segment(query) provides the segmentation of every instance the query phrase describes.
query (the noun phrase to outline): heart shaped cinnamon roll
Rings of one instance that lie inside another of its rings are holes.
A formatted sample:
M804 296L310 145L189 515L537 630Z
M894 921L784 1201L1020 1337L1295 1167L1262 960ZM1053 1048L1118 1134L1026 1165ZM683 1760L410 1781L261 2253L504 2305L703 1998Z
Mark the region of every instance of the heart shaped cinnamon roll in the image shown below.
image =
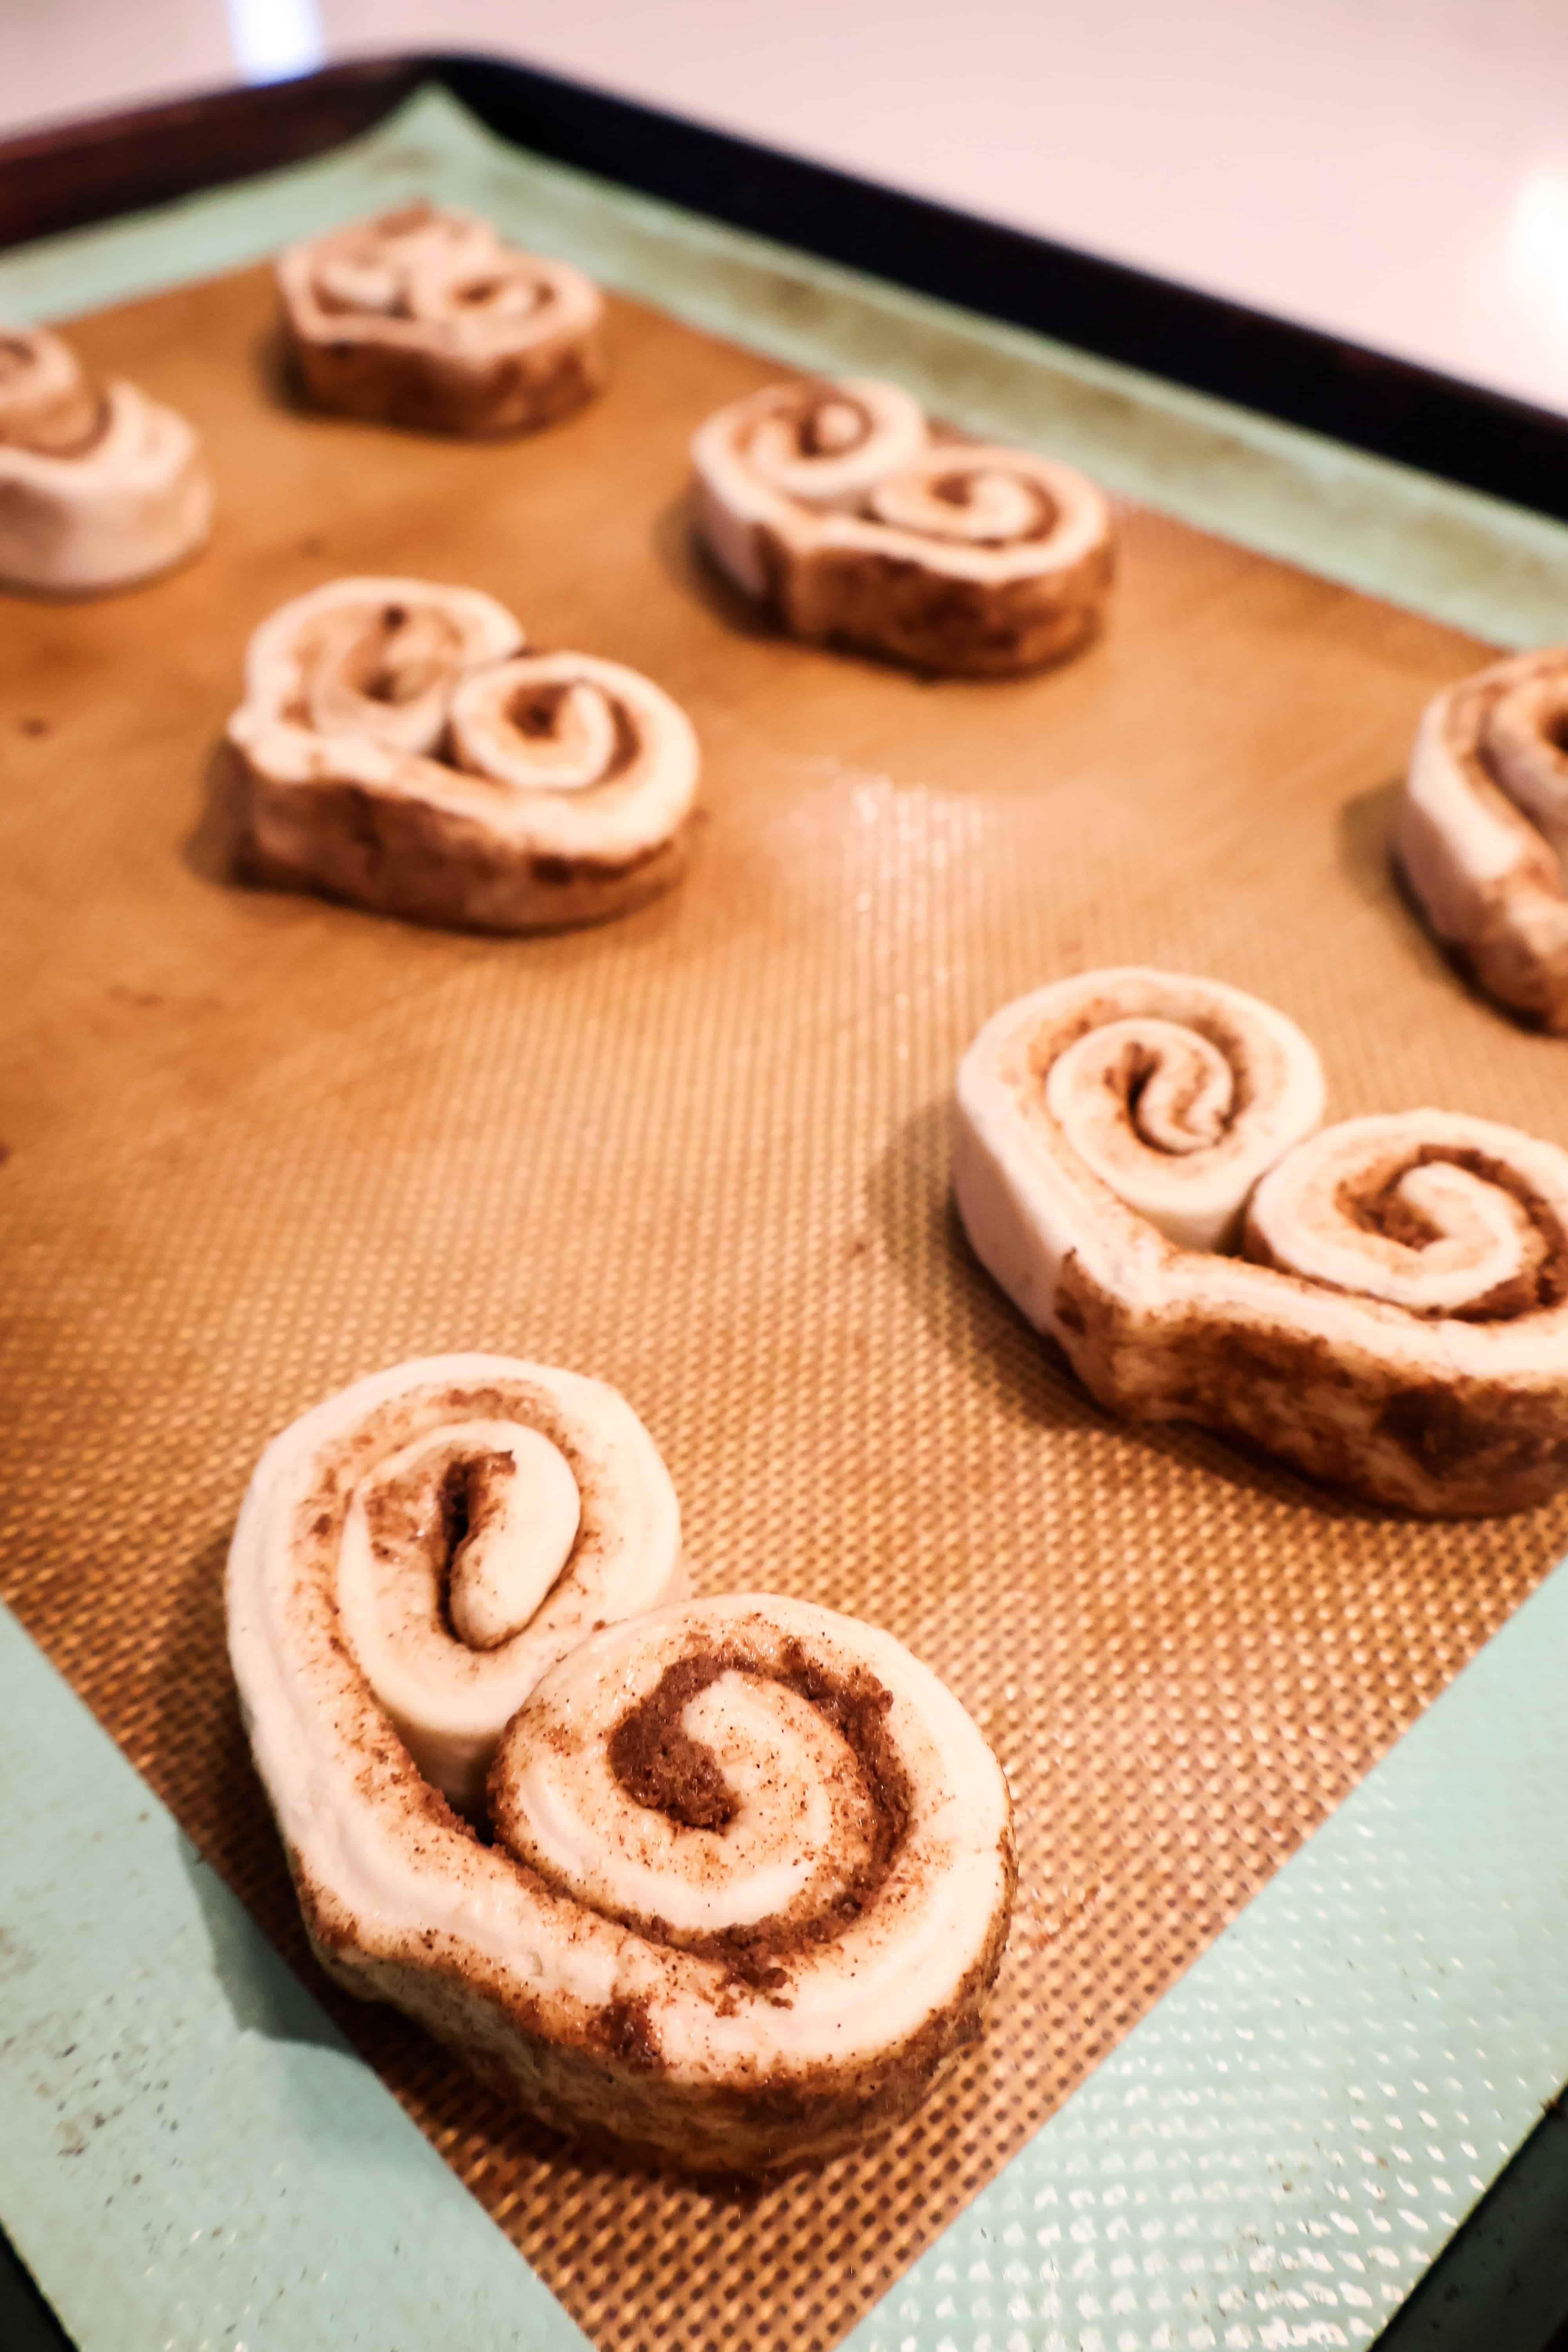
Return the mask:
M1462 953L1491 996L1552 1030L1568 1033L1568 647L1556 647L1499 662L1435 698L1424 715L1414 748L1398 820L1395 849L1406 879L1440 941Z
M596 288L576 269L508 247L489 223L472 215L420 203L289 248L277 269L287 339L305 386L317 405L360 417L473 437L509 435L552 424L586 401L605 383L604 303Z
M599 920L634 908L679 878L700 773L700 750L686 714L651 681L623 666L585 655L524 653L522 630L504 607L480 592L402 579L350 579L329 583L286 604L258 629L247 655L245 699L226 730L242 769L245 866L258 879L323 891L373 908L428 922L511 932Z
M984 1738L952 1694L890 1636L805 1602L760 1594L653 1607L675 1574L679 1523L668 1477L630 1408L600 1384L500 1359L458 1357L404 1366L352 1388L283 1433L258 1466L235 1536L228 1572L229 1644L255 1755L283 1834L307 1926L322 1963L353 1992L395 2002L458 2050L483 2078L554 2127L689 2171L757 2172L834 2152L910 2111L955 2048L973 2037L1002 1954L1016 1874L1007 1785Z
M1445 1517L1500 1512L1538 1502L1568 1480L1568 1152L1490 1121L1428 1109L1354 1119L1315 1133L1324 1103L1321 1073L1311 1045L1280 1013L1222 983L1133 968L1089 973L1049 986L1002 1010L983 1030L960 1066L953 1188L975 1255L1033 1323L1058 1341L1091 1393L1110 1410L1131 1420L1188 1419L1248 1439L1306 1472L1384 1503Z
M893 384L856 379L775 385L719 411L694 438L698 530L714 560L742 590L768 607L792 635L887 656L925 670L972 675L1014 675L1073 653L1096 627L1112 577L1111 520L1104 496L1079 473L1043 457L932 434L919 405Z
M95 384L65 341L42 329L0 331L0 583L34 591L84 593L128 585L184 560L205 543L212 522L212 491L195 433L185 420L124 381Z

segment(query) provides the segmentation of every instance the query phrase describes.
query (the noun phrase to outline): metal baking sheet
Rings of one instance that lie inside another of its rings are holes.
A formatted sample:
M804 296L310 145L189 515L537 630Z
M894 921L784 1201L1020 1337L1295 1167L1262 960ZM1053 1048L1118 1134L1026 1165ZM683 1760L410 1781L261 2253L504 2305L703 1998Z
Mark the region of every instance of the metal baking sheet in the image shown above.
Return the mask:
M1331 1504L1194 1436L1128 1437L1098 1417L969 1266L945 1217L943 1099L954 1054L994 1001L1068 963L1196 960L1287 1004L1326 1048L1342 1111L1435 1095L1556 1134L1560 1047L1500 1026L1426 949L1389 885L1380 848L1391 777L1420 695L1476 651L1415 612L1522 635L1568 579L1568 532L675 216L503 149L430 95L352 153L0 265L6 307L63 313L162 284L175 291L86 325L83 342L196 414L218 454L230 511L206 563L138 597L75 610L16 606L5 708L15 955L5 1210L15 1229L8 1592L217 1870L200 1864L19 1635L4 1669L39 1772L16 1913L17 2133L0 2209L81 2343L120 2341L129 2297L174 2341L290 2342L278 2292L292 2273L331 2279L363 2341L425 2343L461 2275L471 2341L550 2340L552 2305L456 2180L459 2174L598 2344L721 2340L743 2310L755 2341L1107 2346L1368 2342L1568 2069L1568 2012L1551 1962L1568 1891L1550 1808L1518 1797L1561 1781L1546 1692L1567 1635L1552 1585L1423 1714L1562 1549L1560 1510L1491 1529L1422 1530ZM881 1617L950 1675L1005 1756L1035 1858L986 2049L923 2118L877 2155L744 2206L598 2175L488 2114L396 2021L343 2014L418 2132L279 1969L225 1879L297 1958L298 1938L216 1658L216 1574L245 1470L276 1422L374 1360L453 1340L551 1353L617 1379L666 1445L703 1581L800 1589ZM404 565L508 593L536 634L639 660L690 704L710 751L709 835L682 897L608 933L522 946L447 940L229 887L203 814L202 777L250 620L323 571ZM1023 688L936 688L760 637L691 563L679 502L683 434L709 404L763 378L757 352L897 373L958 422L1053 446L1164 511L1128 510L1122 609L1087 662ZM260 279L189 284L310 226L420 190L470 203L626 290L618 392L570 429L500 458L293 417L273 396ZM70 1790L110 1805L111 1873L71 1832ZM1405 614L1239 550L1250 545L1394 597Z

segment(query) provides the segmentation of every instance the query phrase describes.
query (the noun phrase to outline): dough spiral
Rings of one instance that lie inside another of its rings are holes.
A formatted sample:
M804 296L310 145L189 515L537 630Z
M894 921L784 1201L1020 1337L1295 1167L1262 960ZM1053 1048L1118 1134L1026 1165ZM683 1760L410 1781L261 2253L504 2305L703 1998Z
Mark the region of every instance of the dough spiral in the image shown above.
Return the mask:
M1568 1297L1568 1157L1559 1148L1480 1118L1426 1110L1352 1119L1329 1129L1295 1148L1260 1181L1249 1205L1245 1246L1247 1256L1332 1289L1396 1306L1414 1317L1500 1325L1556 1310Z
M1491 1122L1429 1109L1352 1120L1315 1132L1324 1102L1318 1059L1307 1038L1274 1009L1220 983L1131 968L1066 980L1005 1008L984 1027L960 1066L953 1186L974 1252L1030 1320L1058 1340L1090 1391L1113 1412L1135 1420L1192 1419L1251 1440L1305 1471L1384 1503L1446 1517L1506 1510L1536 1502L1568 1480L1568 1152Z
M337 896L414 919L510 932L602 919L635 907L679 878L700 773L700 750L686 714L651 681L623 666L582 654L525 654L521 629L501 604L478 592L396 578L334 581L285 605L256 632L246 662L246 699L228 724L244 777L245 863L258 878Z
M505 244L490 224L475 216L419 203L289 248L278 260L286 336L307 389L319 406L364 418L469 436L503 436L547 425L572 412L602 386L605 373L603 299L590 280L568 265L534 257Z
M1072 469L1040 456L933 435L918 404L895 386L862 378L773 386L716 413L693 440L700 531L714 560L745 593L773 607L788 631L811 641L840 643L927 668L957 674L1002 675L1031 669L1072 653L1095 627L1111 580L1110 510L1098 488Z
M1440 941L1463 952L1485 989L1501 1003L1553 1031L1568 1033L1568 648L1557 646L1498 663L1434 698L1424 715L1414 747L1398 819L1396 851L1406 879Z
M287 1430L261 1459L236 1530L228 1573L229 1645L256 1759L282 1832L307 1925L322 1962L354 1993L395 2001L460 2050L479 2073L553 2126L693 2171L756 2171L833 2152L910 2111L952 2050L973 2036L1002 1953L1016 1874L1007 1785L984 1738L951 1693L889 1635L805 1602L759 1594L653 1607L675 1573L679 1523L667 1476L630 1408L599 1384L496 1358L458 1357L400 1367L356 1386ZM556 1562L569 1513L524 1438L567 1457L582 1516L565 1568L521 1631L508 1631ZM489 1489L501 1452L514 1457L499 1506ZM483 1837L450 1811L440 1787L463 1800ZM468 1517L454 1530L451 1496L460 1484Z
M184 419L125 382L94 384L66 341L42 329L0 331L0 582L25 589L69 593L125 586L180 562L204 545L212 523L212 489L195 434Z
M243 1693L262 1692L285 1656L297 1681L295 1706L334 1710L335 1676L319 1649L319 1627L338 1628L367 1685L426 1777L454 1805L471 1811L482 1803L486 1773L504 1726L545 1671L596 1626L657 1605L680 1590L679 1507L666 1470L640 1422L616 1392L593 1380L503 1358L463 1355L415 1360L355 1383L295 1423L270 1446L254 1478L230 1559L230 1641ZM279 1727L286 1743L299 1735L284 1719Z

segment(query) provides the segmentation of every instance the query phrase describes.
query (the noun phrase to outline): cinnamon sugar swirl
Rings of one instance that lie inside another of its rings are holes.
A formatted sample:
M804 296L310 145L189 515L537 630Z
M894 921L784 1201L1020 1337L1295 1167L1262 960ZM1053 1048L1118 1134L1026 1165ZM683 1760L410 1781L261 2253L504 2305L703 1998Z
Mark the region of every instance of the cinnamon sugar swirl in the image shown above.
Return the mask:
M305 387L318 406L360 417L459 436L497 437L552 424L585 402L605 382L604 302L593 282L565 264L542 259L505 244L490 224L473 215L419 203L287 249L277 265L286 335Z
M522 629L500 604L479 592L397 578L334 581L286 604L257 631L247 656L245 699L226 730L241 767L245 866L258 880L313 889L411 919L499 931L550 929L603 919L635 908L680 877L700 774L700 751L687 715L653 682L626 667L584 654L524 652Z
M235 1536L227 1580L231 1654L250 1733L319 1958L351 1991L396 2003L459 2051L482 2078L555 2128L685 2170L755 2173L832 2153L911 2111L955 2049L973 2037L1002 1955L1016 1874L1007 1785L984 1738L953 1696L890 1636L803 1601L756 1594L626 1612L674 1576L677 1519L667 1477L630 1409L598 1384L496 1359L461 1357L402 1367L347 1391L285 1433L261 1460ZM576 1486L574 1534L566 1488L533 1447L552 1448Z
M449 1804L470 1811L482 1804L486 1775L503 1727L544 1672L595 1629L666 1601L681 1589L679 1506L660 1457L631 1407L603 1382L504 1358L461 1354L412 1361L356 1382L293 1424L269 1446L253 1479L230 1559L230 1646L258 1745L285 1777L305 1748L313 1691L331 1700L341 1682L331 1663L347 1646L364 1703L377 1710L427 1781ZM300 1724L267 1702L278 1675L289 1679ZM350 1710L335 1728L358 1739L364 1719Z
M0 583L32 591L78 594L128 585L181 562L205 544L212 520L212 489L195 434L185 420L124 381L98 384L88 376L69 345L47 330L0 330Z
M1465 957L1483 987L1503 1004L1555 1032L1568 1032L1568 647L1556 647L1499 662L1435 698L1424 715L1415 744L1398 820L1395 849L1405 877L1438 939Z
M1383 1503L1439 1516L1485 1515L1538 1502L1568 1480L1568 1151L1485 1120L1425 1108L1317 1129L1325 1100L1317 1055L1305 1036L1274 1009L1220 983L1133 968L1091 973L1048 987L1002 1010L983 1030L960 1067L953 1186L975 1254L1030 1320L1058 1341L1094 1397L1129 1420L1190 1419L1249 1440L1304 1471Z
M1096 487L1067 466L1026 452L984 446L932 432L918 404L893 384L855 379L775 385L719 411L693 440L700 534L720 568L796 636L879 654L929 671L983 676L1026 672L1073 653L1095 629L1111 582L1112 558L1110 509Z

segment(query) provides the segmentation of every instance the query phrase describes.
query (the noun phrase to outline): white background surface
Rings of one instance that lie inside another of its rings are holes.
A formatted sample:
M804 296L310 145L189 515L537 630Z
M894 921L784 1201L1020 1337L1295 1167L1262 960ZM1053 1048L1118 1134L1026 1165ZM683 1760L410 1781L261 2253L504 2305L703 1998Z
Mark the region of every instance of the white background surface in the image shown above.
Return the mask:
M1568 0L0 0L0 131L342 55L431 47L508 54L1345 334L1568 413Z

